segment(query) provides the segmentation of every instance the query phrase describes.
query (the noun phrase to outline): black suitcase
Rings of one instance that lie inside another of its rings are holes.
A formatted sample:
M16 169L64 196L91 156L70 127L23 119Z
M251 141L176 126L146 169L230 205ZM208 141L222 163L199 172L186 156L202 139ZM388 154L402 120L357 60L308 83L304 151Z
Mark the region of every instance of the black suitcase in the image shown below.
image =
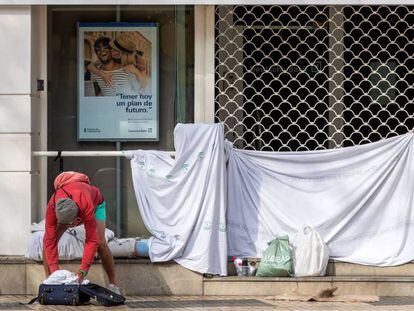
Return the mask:
M90 301L90 296L81 290L83 286L73 285L49 285L41 284L39 287L39 291L37 299L41 305L71 305L76 306L84 304Z
M125 301L125 297L114 292L104 287L100 286L96 284L90 283L91 284L84 285L82 286L81 291L86 294L89 295L92 299L96 300L101 303L105 306L115 306L123 304Z
M91 298L96 300L106 306L114 306L122 304L126 301L124 297L96 284L91 283L86 285L50 285L40 284L39 289L38 296L32 299L29 303L30 305L36 301L43 305L70 305L75 306L82 305L90 301Z

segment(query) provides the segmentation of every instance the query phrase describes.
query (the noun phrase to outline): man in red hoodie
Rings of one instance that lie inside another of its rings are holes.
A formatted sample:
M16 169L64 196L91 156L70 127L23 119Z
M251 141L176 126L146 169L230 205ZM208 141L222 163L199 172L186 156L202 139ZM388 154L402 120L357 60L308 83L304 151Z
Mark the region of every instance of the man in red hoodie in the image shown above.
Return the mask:
M116 280L113 256L106 242L105 236L106 218L105 203L99 189L91 185L87 176L83 174L75 172L64 172L57 176L54 182L55 192L50 199L47 207L45 233L43 243L44 247L43 256L43 260L46 276L47 277L56 270L59 270L58 253L58 241L63 234L68 228L84 224L86 236L84 251L80 268L77 273L78 282L81 283L91 267L96 251L97 251L109 280L109 288L115 291L120 292L116 285Z

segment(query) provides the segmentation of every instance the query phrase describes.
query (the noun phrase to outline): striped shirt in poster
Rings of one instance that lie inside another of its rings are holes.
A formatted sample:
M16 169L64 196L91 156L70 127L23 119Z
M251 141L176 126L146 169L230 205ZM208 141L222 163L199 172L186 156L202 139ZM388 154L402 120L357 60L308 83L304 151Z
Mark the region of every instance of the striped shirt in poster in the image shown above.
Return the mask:
M133 94L138 92L142 89L135 75L131 73L127 72L122 69L119 69L111 71L106 71L112 75L112 84L110 85L106 84L104 80L99 76L93 73L91 75L93 80L97 82L101 90L102 96L115 96L120 93L129 94Z

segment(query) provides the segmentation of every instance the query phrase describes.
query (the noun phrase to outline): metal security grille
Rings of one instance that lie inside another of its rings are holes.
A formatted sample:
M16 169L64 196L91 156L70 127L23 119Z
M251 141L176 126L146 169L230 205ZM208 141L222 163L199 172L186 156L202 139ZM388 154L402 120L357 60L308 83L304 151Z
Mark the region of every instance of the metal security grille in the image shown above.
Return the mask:
M224 122L226 135L238 148L262 150L287 151L326 149L356 145L376 141L384 138L406 133L414 127L414 7L397 6L216 6L215 17L215 122Z

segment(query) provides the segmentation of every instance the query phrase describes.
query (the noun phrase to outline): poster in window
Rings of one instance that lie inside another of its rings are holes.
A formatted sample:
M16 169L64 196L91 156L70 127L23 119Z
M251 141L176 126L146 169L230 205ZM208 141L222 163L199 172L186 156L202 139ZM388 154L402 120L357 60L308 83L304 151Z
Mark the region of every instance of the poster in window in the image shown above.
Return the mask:
M159 137L158 84L158 26L154 23L78 23L78 139L94 141L121 141L132 140L139 141L144 140L157 141Z

